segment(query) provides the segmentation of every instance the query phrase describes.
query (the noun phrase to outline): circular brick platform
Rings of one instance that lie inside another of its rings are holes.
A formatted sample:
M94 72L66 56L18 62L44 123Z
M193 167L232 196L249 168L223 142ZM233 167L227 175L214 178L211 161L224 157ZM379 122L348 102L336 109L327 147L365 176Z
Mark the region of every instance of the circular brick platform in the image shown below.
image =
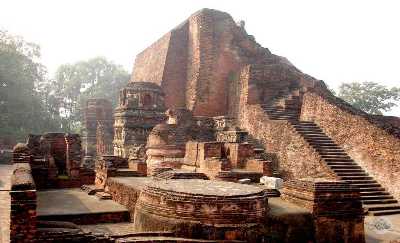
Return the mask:
M266 192L262 189L257 187L229 182L192 179L187 179L183 180L155 180L145 187L140 196L136 205L135 214L135 229L138 231L175 231L180 236L184 237L212 239L246 239L246 233L250 232L253 228L258 227L260 222L264 219L267 211L267 199Z

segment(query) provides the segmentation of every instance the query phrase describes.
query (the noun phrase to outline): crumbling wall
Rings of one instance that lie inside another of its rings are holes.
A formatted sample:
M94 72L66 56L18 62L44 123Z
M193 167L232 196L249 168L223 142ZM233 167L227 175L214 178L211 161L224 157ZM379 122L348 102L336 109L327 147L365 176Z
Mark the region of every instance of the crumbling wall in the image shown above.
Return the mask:
M336 98L320 95L314 92L308 92L304 94L301 119L316 122L324 131L329 136L338 144L358 163L396 198L400 200L400 135L399 130L389 124L377 121L370 117L364 113L353 108Z
M103 124L104 127L112 129L114 121L113 117L112 104L109 100L105 99L95 98L87 100L85 107L83 107L83 119L82 142L84 154L88 156L92 156L96 155L97 131L98 122L99 123ZM111 133L111 142L113 137L113 133Z
M31 169L29 163L18 163L14 165L14 170L11 179L11 188L10 192L11 202L10 229L10 242L35 242L36 234L36 207L37 203L36 196L36 188L31 173Z
M230 95L230 89L242 66L249 63L264 62L266 57L274 57L266 48L262 48L253 38L247 34L243 27L238 26L229 14L211 9L203 9L190 16L187 20L157 41L136 57L131 82L148 81L159 84L162 88L166 95L166 104L168 108L173 108L185 106L197 116L215 116L228 114L228 106L233 100Z

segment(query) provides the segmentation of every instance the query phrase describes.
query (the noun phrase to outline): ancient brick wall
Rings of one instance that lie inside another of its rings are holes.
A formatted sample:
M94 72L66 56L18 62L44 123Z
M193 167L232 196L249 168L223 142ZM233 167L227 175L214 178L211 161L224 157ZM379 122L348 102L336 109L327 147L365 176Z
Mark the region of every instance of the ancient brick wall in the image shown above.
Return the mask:
M282 199L286 200L305 208L311 212L313 217L315 228L315 238L317 242L365 242L364 235L364 217L360 194L357 187L351 186L348 182L315 178L306 178L308 179L286 181L282 193Z
M252 135L263 143L269 153L276 153L279 161L279 172L284 179L311 177L336 178L334 174L328 167L325 162L321 159L316 151L291 127L287 121L273 121L269 120L260 106L256 105L249 105L244 112L243 118L240 122L241 126L247 130Z
M82 142L83 148L85 155L92 156L96 155L96 149L97 137L96 137L98 122L102 123L106 128L111 128L112 130L114 120L113 117L112 104L109 100L103 99L89 99L86 103L84 108L83 119ZM113 137L111 132L111 141Z
M169 32L162 37L157 41L136 56L133 72L131 77L131 81L140 81L153 82L161 86L161 82L162 80L168 49L170 42L171 33Z
M262 71L258 68L254 68L247 66L242 69L238 86L241 90L239 106L238 122L240 126L261 142L269 153L276 153L279 163L279 168L274 169L278 169L284 179L311 177L335 178L335 175L321 159L317 152L295 131L287 121L273 121L268 118L264 111L258 103L260 102L259 93L257 86L257 80L264 77Z
M165 63L161 86L164 93L168 94L165 98L165 103L166 107L171 108L180 108L185 107L186 97L185 91L186 89L186 77L187 73L186 69L187 63L187 48L189 35L188 30L188 23L186 22L171 31L168 50Z
M400 200L400 135L396 133L396 129L384 123L376 123L363 113L338 102L312 92L304 93L301 118L304 120L314 121L321 127L327 135L334 139L337 144L341 145L346 152L393 195Z
M37 203L36 198L36 188L31 173L31 169L29 163L18 163L14 165L14 170L11 179L11 189L10 193L11 201L10 226L10 242L35 242L36 234L36 207Z
M111 195L113 200L119 203L127 208L130 214L130 218L133 219L134 217L136 203L140 193L140 188L132 187L126 185L126 184L120 183L117 181L112 179L112 178L107 180L107 192Z
M166 94L166 104L168 108L185 106L199 116L215 116L228 114L228 104L235 101L231 97L231 87L236 79L240 69L244 64L259 62L264 62L265 57L274 57L269 51L256 43L253 37L249 36L243 28L238 26L229 14L209 9L203 9L189 17L186 21L168 33L136 57L131 82L142 81L150 81L160 85Z

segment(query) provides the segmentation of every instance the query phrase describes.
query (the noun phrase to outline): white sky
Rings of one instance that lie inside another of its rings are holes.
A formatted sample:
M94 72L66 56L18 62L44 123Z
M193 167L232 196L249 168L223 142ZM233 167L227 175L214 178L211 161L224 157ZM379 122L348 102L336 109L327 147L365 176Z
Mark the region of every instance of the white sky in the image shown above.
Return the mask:
M42 49L42 63L47 66L51 75L60 64L74 62L98 56L104 56L132 71L134 56L200 8L212 8L228 12L237 20L245 20L247 32L254 36L261 45L270 49L273 53L286 57L302 71L324 81L335 89L341 82L362 81L372 81L391 86L400 86L400 1L378 0L315 1L253 0L158 0L137 1L63 0L0 0L0 29L7 29L10 33L23 36L27 40L39 44ZM400 116L400 107L389 114Z

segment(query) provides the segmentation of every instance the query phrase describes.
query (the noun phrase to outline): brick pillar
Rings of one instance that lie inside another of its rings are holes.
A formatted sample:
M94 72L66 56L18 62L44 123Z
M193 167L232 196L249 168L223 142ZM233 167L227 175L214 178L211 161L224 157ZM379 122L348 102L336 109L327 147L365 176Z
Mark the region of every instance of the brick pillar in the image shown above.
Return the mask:
M79 178L79 174L81 161L81 143L80 136L77 134L66 134L65 136L65 140L67 145L66 154L66 166L68 177L69 175L71 179L77 179Z
M31 173L30 167L28 163L16 163L14 171L11 180L11 189L10 193L11 201L10 226L10 242L35 242L36 234L36 206L37 202L36 197L36 188Z

